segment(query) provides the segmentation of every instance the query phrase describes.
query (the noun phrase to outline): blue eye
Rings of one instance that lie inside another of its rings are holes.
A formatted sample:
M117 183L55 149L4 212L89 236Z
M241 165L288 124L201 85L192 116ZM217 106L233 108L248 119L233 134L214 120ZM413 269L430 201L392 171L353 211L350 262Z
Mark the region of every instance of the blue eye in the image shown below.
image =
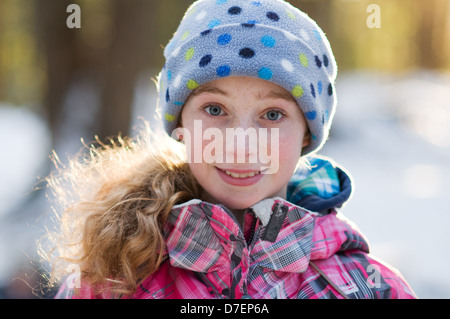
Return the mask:
M266 116L267 119L271 121L276 121L282 118L283 114L281 112L274 110L270 110L272 111L268 111L265 116Z
M205 111L209 114L213 116L218 116L222 114L222 108L220 106L214 105L210 105L205 108Z

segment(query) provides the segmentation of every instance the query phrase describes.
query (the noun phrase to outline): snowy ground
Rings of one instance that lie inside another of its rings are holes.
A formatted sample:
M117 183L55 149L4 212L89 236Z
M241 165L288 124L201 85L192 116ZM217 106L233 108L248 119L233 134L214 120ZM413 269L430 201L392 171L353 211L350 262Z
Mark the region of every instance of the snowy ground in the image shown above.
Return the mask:
M421 72L400 76L392 76L375 73L361 72L340 75L337 84L339 104L330 140L321 153L331 157L347 169L354 178L354 195L343 211L348 218L354 221L367 236L372 247L372 253L399 269L420 298L450 298L450 276L446 275L450 262L450 209L446 202L450 197L450 76ZM42 234L42 228L48 221L49 209L42 192L31 192L38 176L44 176L49 162L49 133L43 120L24 109L0 105L0 286L10 286L21 265L34 255L35 239ZM145 80L138 88L136 94L134 119L141 115L148 119L150 115L149 108L154 102L154 93L143 88L153 85ZM80 147L78 136L74 140L77 144L74 151Z

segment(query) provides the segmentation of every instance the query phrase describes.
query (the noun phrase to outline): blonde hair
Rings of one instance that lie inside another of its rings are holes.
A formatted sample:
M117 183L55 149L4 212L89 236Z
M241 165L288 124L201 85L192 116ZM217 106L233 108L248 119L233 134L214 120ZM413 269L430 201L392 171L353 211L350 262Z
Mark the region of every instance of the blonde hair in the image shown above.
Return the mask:
M69 273L68 266L76 265L81 272L81 282L87 284L99 293L104 289L113 296L132 295L141 281L156 271L164 259L165 249L162 230L171 208L176 204L195 198L199 198L200 187L191 173L181 147L166 134L156 135L148 127L135 139L117 137L117 141L111 140L109 144L104 144L97 140L98 146L85 146L89 153L84 152L71 159L67 165L61 166L61 162L55 154L54 159L56 169L47 179L48 185L54 198L57 229L48 232L52 250L41 249L42 255L53 264L51 283L56 283Z

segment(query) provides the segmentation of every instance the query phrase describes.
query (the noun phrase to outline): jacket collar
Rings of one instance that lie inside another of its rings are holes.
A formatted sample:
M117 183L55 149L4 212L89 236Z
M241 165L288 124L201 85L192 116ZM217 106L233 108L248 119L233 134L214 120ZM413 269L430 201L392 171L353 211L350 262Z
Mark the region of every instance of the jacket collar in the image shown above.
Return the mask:
M232 213L222 206L196 200L175 206L172 210L165 228L166 248L172 266L187 269L192 271L206 273L218 271L229 271L231 266L243 262L245 267L250 268L260 267L279 271L300 273L305 271L308 267L310 260L326 259L337 252L357 249L368 252L368 245L364 237L352 225L336 212L324 215L309 211L280 198L274 198L259 203L251 207L248 211L258 216L254 241L247 243L241 228ZM286 211L281 225L273 221L275 217L280 214L280 209ZM267 234L269 228L281 226L276 232L275 238Z
M348 172L328 158L316 155L316 157L308 157L309 167L304 168L300 168L295 172L288 185L287 194L287 199L291 202L297 205L305 208L311 211L322 213L328 213L330 209L340 208L349 200L352 194L352 180Z
M247 243L242 230L232 213L224 207L197 200L193 200L181 205L175 206L172 210L165 228L167 250L172 266L178 267L204 273L229 270L230 264L237 263L236 259L243 260L247 267L259 266L274 270L292 272L303 272L307 269L311 253L314 224L314 218L310 213L280 198L274 198L258 205L256 209L250 207L247 213L253 213L257 216L265 216L257 219L255 236L251 243ZM271 235L270 229L275 229L275 236ZM279 220L280 212L283 216L280 225ZM266 217L268 211L268 221L263 221Z

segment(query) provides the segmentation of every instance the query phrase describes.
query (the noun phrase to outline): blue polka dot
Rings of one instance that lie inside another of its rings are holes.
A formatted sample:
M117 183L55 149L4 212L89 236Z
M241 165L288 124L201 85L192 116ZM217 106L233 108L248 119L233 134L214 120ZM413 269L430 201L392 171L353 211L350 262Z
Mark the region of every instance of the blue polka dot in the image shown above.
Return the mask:
M166 102L169 102L170 100L169 88L168 90L167 88L166 95Z
M261 42L267 47L274 47L276 43L276 40L272 36L266 35L261 38Z
M169 50L173 50L172 49L174 45L174 41L172 41L165 47Z
M231 41L232 37L230 34L225 34L227 33L220 35L217 40L218 44L222 45L226 45L227 44Z
M319 66L319 69L322 65L322 63L319 57L316 55L315 57L315 61L318 68Z
M208 25L208 28L212 29L213 28L221 24L221 21L218 19L214 19L210 21Z
M256 22L255 20L251 20L251 21L246 22L248 23L242 23L241 25L246 28L253 28L255 26Z
M328 67L329 63L328 57L324 54L323 57L323 65L326 67Z
M262 3L259 1L252 1L252 5L254 5L258 7L262 6Z
M276 13L272 12L267 12L266 16L271 20L276 22L279 21L280 18L279 17Z
M241 13L242 11L242 9L241 8L237 6L234 6L232 7L228 10L228 13L231 15L237 15Z
M258 76L262 79L266 80L270 80L272 78L273 74L271 69L266 67L262 67L258 72Z
M215 3L219 4L223 4L227 2L229 0L217 0L217 2Z
M178 106L181 106L185 103L183 102L177 101L173 103Z
M321 81L319 81L317 87L318 85L318 92L320 96L322 93L323 86Z
M316 95L314 85L312 83L310 84L311 92L312 95L315 99L316 97Z
M328 87L328 94L329 96L333 95L333 88L331 82Z
M200 67L204 67L208 65L211 61L212 59L212 55L208 54L208 55L203 56L200 61L199 64Z
M254 57L255 55L255 51L249 48L244 48L240 50L239 54L242 58L249 59Z
M201 31L201 36L205 36L209 34L209 32L210 34L212 30L211 29L207 29L209 30L206 30L202 32Z
M321 36L318 30L314 29L313 32L315 36L318 41L321 41Z
M170 81L172 77L172 72L169 70L168 69L167 75L168 81Z
M306 112L305 115L306 119L311 120L317 119L316 118L317 114L316 111L309 111L311 112Z
M219 77L225 77L230 75L231 71L230 67L227 65L222 65L217 68L216 72Z

